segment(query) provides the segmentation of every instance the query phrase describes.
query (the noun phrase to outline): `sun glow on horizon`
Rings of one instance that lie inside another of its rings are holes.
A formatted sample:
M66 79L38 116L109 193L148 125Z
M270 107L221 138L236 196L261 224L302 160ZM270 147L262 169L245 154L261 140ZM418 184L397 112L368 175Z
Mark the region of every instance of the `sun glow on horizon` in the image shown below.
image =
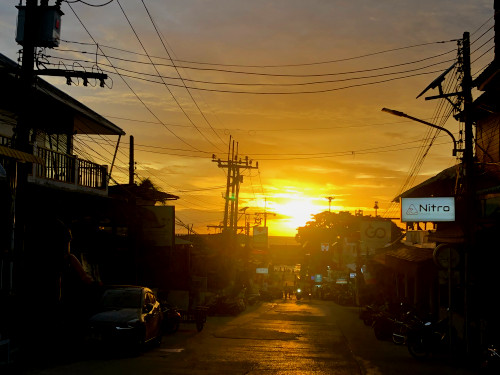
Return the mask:
M316 198L301 196L290 196L285 198L285 197L274 199L269 206L270 210L277 215L276 220L272 220L272 224L270 224L270 231L273 235L286 236L295 236L297 232L297 228L304 226L307 222L312 220L312 215L325 211L325 207L324 200L320 200ZM326 210L328 209L328 205L326 205Z

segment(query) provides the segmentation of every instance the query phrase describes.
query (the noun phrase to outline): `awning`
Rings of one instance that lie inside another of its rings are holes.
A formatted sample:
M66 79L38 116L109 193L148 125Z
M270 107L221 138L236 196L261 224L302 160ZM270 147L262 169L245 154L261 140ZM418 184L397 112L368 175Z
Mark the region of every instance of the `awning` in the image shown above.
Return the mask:
M385 255L385 265L400 273L405 273L411 276L415 276L420 268L432 262L434 248L426 248L412 247L403 245L395 250L389 251Z
M44 164L45 162L43 159L31 154L23 152L18 150L3 146L0 146L0 155L8 157L20 162L35 163L40 164Z
M429 242L446 243L463 243L465 240L465 236L463 231L463 227L456 222L451 222L449 223L439 223L436 231L430 233L428 239Z

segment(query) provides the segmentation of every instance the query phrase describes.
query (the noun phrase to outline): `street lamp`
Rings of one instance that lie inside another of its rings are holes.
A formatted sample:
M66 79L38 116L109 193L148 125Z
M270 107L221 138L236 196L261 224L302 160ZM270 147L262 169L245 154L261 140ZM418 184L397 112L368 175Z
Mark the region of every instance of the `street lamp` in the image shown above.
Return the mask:
M396 116L403 117L413 120L443 131L447 133L452 139L454 147L453 150L453 156L457 156L456 155L459 150L461 152L465 150L459 149L457 147L457 142L454 136L450 131L445 128L426 121L413 117L402 112L386 108L382 108L382 112L386 112Z

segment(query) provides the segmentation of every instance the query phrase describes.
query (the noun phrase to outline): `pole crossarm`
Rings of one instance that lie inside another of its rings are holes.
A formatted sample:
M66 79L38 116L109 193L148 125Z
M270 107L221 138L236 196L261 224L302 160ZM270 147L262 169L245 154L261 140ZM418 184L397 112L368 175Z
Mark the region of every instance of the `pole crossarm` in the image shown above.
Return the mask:
M457 148L457 142L454 136L449 130L445 128L426 121L414 117L406 114L406 113L386 108L382 108L382 111L397 116L407 118L414 121L419 122L432 127L443 131L447 133L452 139L454 147L453 150L453 156L457 156L456 155L458 151L462 152L463 150Z
M84 80L84 87L88 79L96 79L100 81L100 86L103 87L104 85L104 80L108 78L107 74L104 73L90 72L72 70L54 69L41 69L39 70L35 70L33 74L40 76L40 75L51 76L58 76L67 78L68 82L72 82L69 80L72 78L80 78Z

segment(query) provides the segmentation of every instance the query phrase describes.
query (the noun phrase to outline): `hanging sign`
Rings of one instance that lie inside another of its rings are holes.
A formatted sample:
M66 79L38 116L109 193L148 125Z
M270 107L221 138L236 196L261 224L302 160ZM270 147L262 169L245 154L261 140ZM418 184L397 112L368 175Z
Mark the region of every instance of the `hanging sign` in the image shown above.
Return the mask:
M454 197L429 197L425 198L401 198L401 222L451 222L455 221L455 201Z

